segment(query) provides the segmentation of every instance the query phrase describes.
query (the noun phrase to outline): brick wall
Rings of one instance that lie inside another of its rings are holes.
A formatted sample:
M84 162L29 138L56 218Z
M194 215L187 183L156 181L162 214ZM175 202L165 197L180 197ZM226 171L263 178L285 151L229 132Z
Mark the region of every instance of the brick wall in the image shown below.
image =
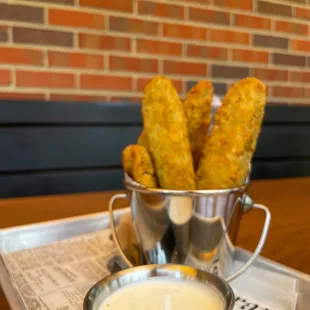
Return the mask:
M173 80L179 92L184 94L195 81L207 77L213 81L217 94L222 95L233 81L252 74L268 83L269 102L309 103L310 91L310 0L155 0L151 1L135 0L10 0L0 2L0 98L30 98L50 100L116 100L126 98L140 100L145 83L155 74L165 74Z

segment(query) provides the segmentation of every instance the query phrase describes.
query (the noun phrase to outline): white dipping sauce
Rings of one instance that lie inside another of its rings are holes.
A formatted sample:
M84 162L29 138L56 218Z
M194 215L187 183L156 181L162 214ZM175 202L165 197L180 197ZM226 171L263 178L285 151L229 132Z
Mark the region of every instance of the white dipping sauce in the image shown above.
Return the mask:
M211 287L195 281L187 281L162 277L153 278L123 287L112 294L100 305L99 310L184 310L192 309L197 310L224 310L224 305L222 300L218 294Z

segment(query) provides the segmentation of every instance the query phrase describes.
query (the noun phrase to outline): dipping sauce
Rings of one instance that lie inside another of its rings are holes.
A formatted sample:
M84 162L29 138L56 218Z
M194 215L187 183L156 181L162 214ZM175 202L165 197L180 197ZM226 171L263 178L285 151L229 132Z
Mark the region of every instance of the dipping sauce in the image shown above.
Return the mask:
M194 281L189 281L167 278L169 277L158 277L128 285L118 290L112 294L100 305L99 310L183 310L187 310L191 309L198 310L224 310L224 304L217 292L207 285Z

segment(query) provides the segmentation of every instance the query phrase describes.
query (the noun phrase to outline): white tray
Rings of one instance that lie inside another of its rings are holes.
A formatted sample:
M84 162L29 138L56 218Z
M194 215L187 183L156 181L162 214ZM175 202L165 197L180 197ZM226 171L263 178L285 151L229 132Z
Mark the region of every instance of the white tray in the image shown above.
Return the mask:
M4 229L0 230L0 251L6 253L22 250L26 248L33 248L49 244L53 242L62 240L101 230L109 227L109 218L108 213L104 212L95 214L70 218L35 224ZM310 296L310 277L303 273L262 257L259 257L254 264L255 266L292 277L298 280L298 292L300 292L300 297L296 310L306 310L310 309L310 301L306 295ZM23 305L15 291L2 260L0 258L0 283L10 306L14 310L24 310ZM235 255L236 260L245 261L249 258L251 253L240 248L236 248ZM263 309L256 306L243 308L243 301L239 299L240 309L254 310L259 309ZM123 209L115 212L117 218L129 210Z

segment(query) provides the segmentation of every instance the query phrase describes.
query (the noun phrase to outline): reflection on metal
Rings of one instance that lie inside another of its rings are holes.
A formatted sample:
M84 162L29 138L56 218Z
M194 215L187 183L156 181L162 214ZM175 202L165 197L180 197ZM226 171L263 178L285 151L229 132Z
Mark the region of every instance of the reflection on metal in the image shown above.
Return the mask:
M151 189L145 189L126 176L125 184L131 204L132 217L139 243L143 251L147 264L165 264L170 263L185 264L205 270L210 270L216 261L217 273L228 280L235 278L248 268L261 251L267 237L270 221L270 214L268 208L253 203L252 199L246 194L247 186L237 188L221 190L208 190L186 191ZM266 215L265 221L261 237L257 247L249 261L238 271L234 275L230 273L235 247L234 247L242 214L254 207L263 210ZM111 199L109 208L112 232L114 239L123 258L129 267L134 266L123 252L119 244L113 221L113 205L115 200L126 196L121 194L115 196Z

